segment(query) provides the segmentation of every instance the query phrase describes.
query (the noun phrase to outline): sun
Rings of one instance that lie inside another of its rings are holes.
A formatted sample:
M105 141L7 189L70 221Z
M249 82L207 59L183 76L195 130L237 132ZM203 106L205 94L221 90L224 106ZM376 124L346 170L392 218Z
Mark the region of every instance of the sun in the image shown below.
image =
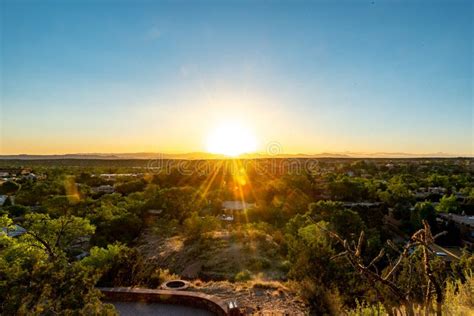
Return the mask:
M228 156L237 156L242 154L255 152L257 148L257 143L256 138L250 129L238 122L229 121L219 125L210 132L208 136L206 145L207 147L207 151L211 153L222 154Z

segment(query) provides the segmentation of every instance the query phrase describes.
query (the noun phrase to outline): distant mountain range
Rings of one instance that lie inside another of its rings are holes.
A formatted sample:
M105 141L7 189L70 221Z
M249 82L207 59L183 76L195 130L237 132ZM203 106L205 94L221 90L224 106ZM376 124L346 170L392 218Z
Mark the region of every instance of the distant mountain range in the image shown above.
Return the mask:
M32 155L28 154L8 155L0 155L0 159L11 159L32 160L47 159L45 160L60 159L102 159L107 160L122 159L185 159L189 160L202 159L225 159L230 158L224 155L201 152L184 153L178 154L156 153L148 153L85 153L73 154L51 155ZM377 152L373 153L355 152L338 152L332 153L307 154L284 154L272 155L265 153L255 153L243 154L237 157L244 159L267 158L444 158L467 157L472 158L473 154L467 155L457 155L440 152L436 153L418 154L398 152Z

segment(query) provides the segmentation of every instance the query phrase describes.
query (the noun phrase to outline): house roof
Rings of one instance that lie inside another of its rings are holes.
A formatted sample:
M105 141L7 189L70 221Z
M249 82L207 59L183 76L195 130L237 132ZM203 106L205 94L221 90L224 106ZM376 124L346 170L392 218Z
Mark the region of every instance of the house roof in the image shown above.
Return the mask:
M0 195L0 206L4 206L3 205L7 199L9 197L6 195Z
M153 215L158 215L162 213L164 211L161 209L157 210L155 209L151 209L147 211L148 214Z
M9 237L17 237L25 233L26 231L26 229L18 225L13 225L13 228L9 229L2 227L1 230L6 233Z
M453 214L444 214L442 213L438 216L444 219L452 220L453 221L467 226L474 227L474 216L470 216Z
M222 208L228 210L242 210L254 208L257 205L254 203L248 203L244 201L241 201L238 200L234 201L224 201L222 204Z

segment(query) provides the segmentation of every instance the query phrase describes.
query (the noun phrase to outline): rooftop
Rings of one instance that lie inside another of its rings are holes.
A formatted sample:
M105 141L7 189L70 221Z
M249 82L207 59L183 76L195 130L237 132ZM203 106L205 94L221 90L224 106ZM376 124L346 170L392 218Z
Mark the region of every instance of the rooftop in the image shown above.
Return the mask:
M468 226L474 227L474 216L461 215L453 214L439 214L439 218L440 217L444 219L451 220L457 223L459 223Z
M222 204L222 208L228 210L241 210L254 208L257 205L254 203L248 203L244 201L241 201L238 200L234 201L224 201Z

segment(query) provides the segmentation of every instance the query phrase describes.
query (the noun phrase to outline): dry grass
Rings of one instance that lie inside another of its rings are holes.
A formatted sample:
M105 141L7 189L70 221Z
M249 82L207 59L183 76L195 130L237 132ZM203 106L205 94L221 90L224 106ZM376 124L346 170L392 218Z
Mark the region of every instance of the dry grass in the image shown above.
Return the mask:
M148 265L162 268L191 279L199 277L208 280L221 280L244 281L255 279L254 274L263 273L267 279L281 279L285 274L282 264L284 258L277 252L278 246L270 236L261 231L257 232L254 228L250 232L217 230L205 235L199 240L189 241L183 236L159 237L152 233L142 234L141 243L138 248Z
M259 289L277 290L284 291L288 291L288 288L278 281L268 281L259 279L255 279L249 282L251 283L252 288Z
M236 300L239 305L250 315L308 315L309 309L295 291L289 289L286 283L258 279L245 282L214 281L206 282L199 280L193 281L191 290L197 291L216 296L224 300Z

